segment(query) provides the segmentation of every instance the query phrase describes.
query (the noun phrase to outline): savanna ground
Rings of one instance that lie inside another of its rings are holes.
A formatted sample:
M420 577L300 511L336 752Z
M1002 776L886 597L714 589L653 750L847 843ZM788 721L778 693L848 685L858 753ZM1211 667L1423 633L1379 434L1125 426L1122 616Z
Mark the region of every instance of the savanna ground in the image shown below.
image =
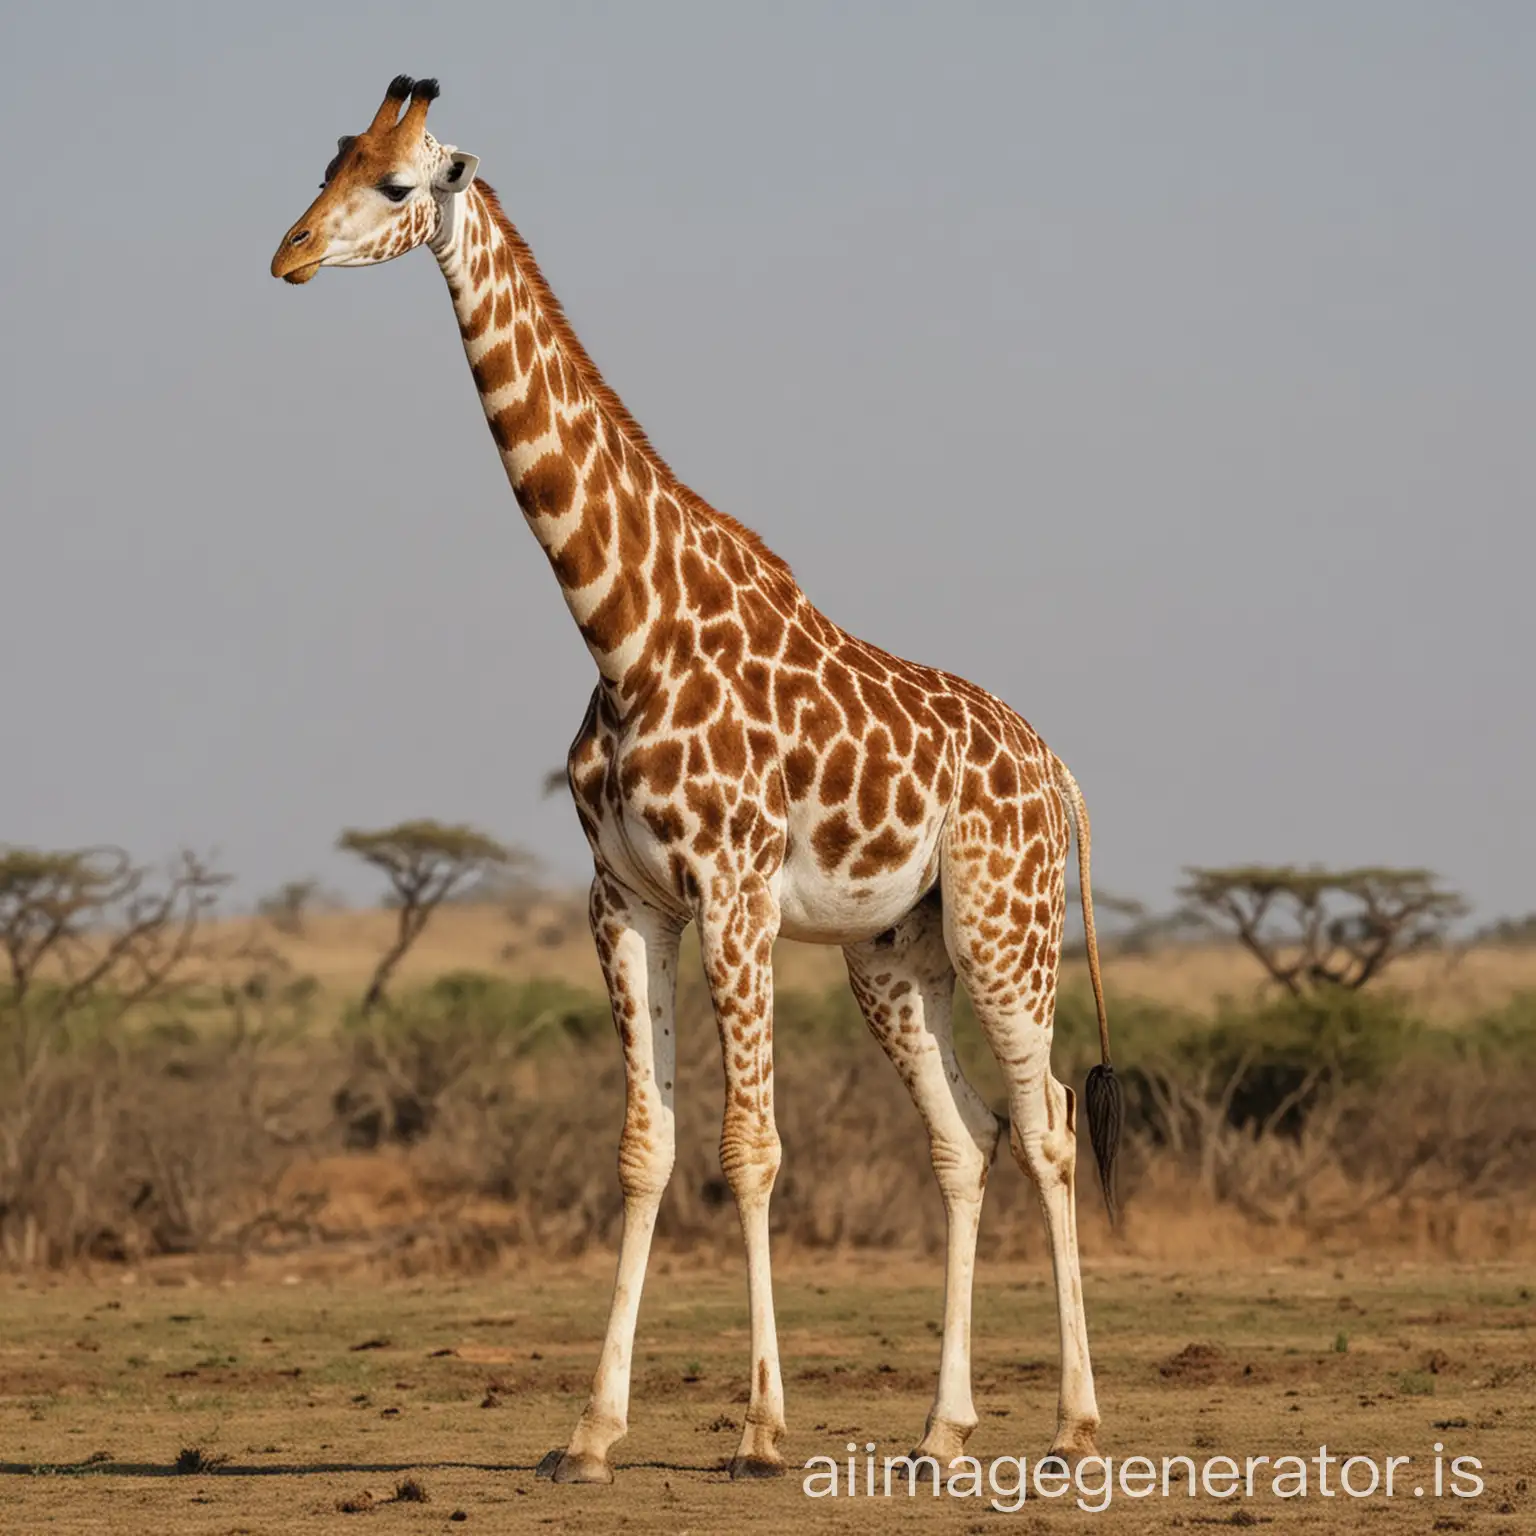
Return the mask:
M493 906L443 909L393 981L388 1007L363 1018L356 1002L391 928L391 913L315 913L292 933L246 922L211 934L234 968L173 990L109 1026L89 999L33 1041L26 1071L0 1075L0 1531L280 1532L342 1528L713 1532L894 1523L966 1531L1096 1519L1111 1530L1263 1523L1293 1529L1536 1530L1536 1264L1536 1051L1536 947L1415 954L1368 992L1296 1000L1256 985L1251 962L1234 948L1184 946L1109 958L1111 1028L1128 1092L1121 1230L1109 1231L1084 1145L1077 1178L1088 1309L1108 1454L1132 1456L1412 1456L1393 1500L1310 1497L1214 1499L1115 1497L1101 1515L1032 1494L1010 1515L981 1498L808 1499L800 1479L733 1487L720 1469L741 1430L749 1342L739 1234L715 1153L721 1111L720 1052L696 967L686 963L678 1017L677 1167L664 1204L636 1350L634 1405L613 1488L553 1488L532 1470L571 1431L598 1356L621 1214L614 1159L623 1102L622 1072L579 903L535 900L514 914ZM881 1456L903 1454L920 1434L937 1368L944 1221L920 1124L901 1084L863 1030L834 953L780 946L775 1080L785 1160L774 1198L774 1244L792 1463L874 1441ZM1032 1193L1004 1150L988 1185L976 1298L977 1457L1040 1456L1053 1430L1057 1343L1042 1226ZM1056 1074L1078 1087L1097 1052L1081 965L1067 964L1057 1019ZM1479 1498L1433 1497L1434 1442L1482 1462ZM962 997L956 1032L965 1067L995 1107L1005 1091Z
M1031 1495L1015 1514L994 1512L986 1498L917 1497L808 1499L800 1478L733 1486L721 1470L740 1429L748 1351L740 1268L660 1259L642 1310L630 1435L616 1450L612 1487L556 1487L533 1476L539 1458L568 1433L585 1393L607 1302L607 1265L512 1265L493 1277L380 1283L279 1267L222 1280L167 1266L87 1281L9 1283L0 1295L0 1529L11 1531L295 1532L348 1530L763 1531L881 1526L970 1532L1083 1524L1124 1531L1262 1523L1289 1530L1532 1530L1536 1519L1536 1309L1529 1272L1503 1265L1404 1265L1318 1257L1213 1268L1109 1260L1089 1266L1087 1288L1107 1452L1121 1457L1293 1455L1410 1456L1390 1499L1304 1498L1253 1498L1123 1497L1097 1515ZM875 1441L879 1455L902 1455L920 1431L936 1370L939 1278L935 1264L849 1256L784 1265L777 1286L793 1462ZM1056 1344L1048 1273L1040 1262L995 1261L982 1267L975 1308L977 1428L969 1448L981 1459L1043 1453L1054 1422ZM1433 1446L1481 1461L1485 1490L1473 1500L1433 1495Z

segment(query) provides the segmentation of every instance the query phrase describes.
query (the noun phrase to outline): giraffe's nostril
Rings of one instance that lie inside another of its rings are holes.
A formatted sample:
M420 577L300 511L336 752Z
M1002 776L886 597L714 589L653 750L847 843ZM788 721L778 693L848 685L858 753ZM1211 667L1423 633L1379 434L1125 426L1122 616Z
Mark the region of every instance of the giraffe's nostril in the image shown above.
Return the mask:
M291 247L297 247L302 245L308 241L311 237L311 232L306 229L293 233L290 237L288 243Z

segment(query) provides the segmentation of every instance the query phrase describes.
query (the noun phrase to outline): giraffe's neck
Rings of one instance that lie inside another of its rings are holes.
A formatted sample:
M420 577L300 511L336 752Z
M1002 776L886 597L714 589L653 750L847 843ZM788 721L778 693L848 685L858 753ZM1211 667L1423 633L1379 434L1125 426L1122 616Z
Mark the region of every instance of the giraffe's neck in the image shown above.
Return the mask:
M477 184L453 201L432 246L448 284L483 408L514 492L559 581L564 598L604 679L633 695L650 664L669 644L683 596L678 579L680 547L702 543L722 567L759 562L778 579L780 567L745 530L714 513L680 487L582 350L522 240L500 212L493 193Z

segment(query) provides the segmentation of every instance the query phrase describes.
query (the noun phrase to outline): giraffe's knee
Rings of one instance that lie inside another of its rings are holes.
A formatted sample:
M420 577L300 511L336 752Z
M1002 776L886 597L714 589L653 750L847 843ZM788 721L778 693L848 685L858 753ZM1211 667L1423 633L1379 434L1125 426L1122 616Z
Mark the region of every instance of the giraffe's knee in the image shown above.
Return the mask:
M723 1124L720 1148L720 1163L727 1183L738 1202L766 1198L772 1189L781 1163L781 1142L771 1117L755 1115L733 1115L728 1113Z
M1021 1088L1012 1095L1009 1130L1010 1148L1017 1163L1042 1191L1052 1182L1071 1184L1074 1175L1077 1149L1075 1093L1048 1073Z
M659 1198L669 1181L675 1158L675 1139L669 1117L642 1113L627 1115L620 1141L619 1156L619 1180L621 1190L626 1199Z
M995 1118L989 1135L957 1137L934 1137L930 1144L932 1167L942 1194L946 1200L976 1200L982 1196L1001 1129Z
M958 1085L967 1091L954 1095L958 1116L939 1126L930 1126L930 1153L932 1166L944 1197L980 1198L1008 1121L992 1112L962 1077Z

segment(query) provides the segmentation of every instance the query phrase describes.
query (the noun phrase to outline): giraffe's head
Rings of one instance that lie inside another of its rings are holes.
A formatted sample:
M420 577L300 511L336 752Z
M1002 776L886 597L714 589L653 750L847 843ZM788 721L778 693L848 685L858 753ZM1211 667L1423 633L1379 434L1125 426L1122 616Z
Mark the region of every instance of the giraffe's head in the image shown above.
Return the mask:
M343 136L326 171L320 194L284 237L270 265L273 275L292 283L306 283L323 266L365 266L389 260L427 241L438 231L451 200L463 194L474 179L478 158L436 141L425 129L428 105L439 94L436 80L393 79L381 106L364 134Z

